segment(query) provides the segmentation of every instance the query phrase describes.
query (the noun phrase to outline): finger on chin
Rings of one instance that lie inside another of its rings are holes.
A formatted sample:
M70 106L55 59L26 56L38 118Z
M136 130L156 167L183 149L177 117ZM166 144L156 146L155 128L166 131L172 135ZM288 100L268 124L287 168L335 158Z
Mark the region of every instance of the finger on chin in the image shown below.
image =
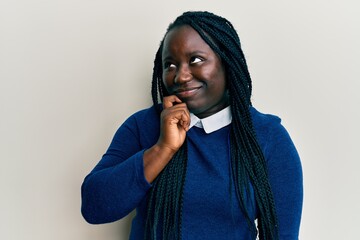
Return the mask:
M163 105L164 109L167 108L171 107L177 104L177 103L181 103L182 101L175 95L169 95L171 96L167 96L163 98Z

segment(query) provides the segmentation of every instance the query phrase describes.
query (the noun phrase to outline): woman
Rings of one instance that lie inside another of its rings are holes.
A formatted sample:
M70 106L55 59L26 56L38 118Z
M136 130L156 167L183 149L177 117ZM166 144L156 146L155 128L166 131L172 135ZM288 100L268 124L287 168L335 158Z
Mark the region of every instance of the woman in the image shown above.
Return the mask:
M85 179L82 188L82 214L89 223L105 223L119 220L136 208L137 214L133 221L130 239L257 239L298 239L299 228L302 208L302 172L299 156L287 132L282 126L278 117L259 113L251 104L250 100L252 87L250 77L238 36L231 23L223 18L207 12L186 12L175 20L169 27L155 57L152 87L153 107L138 112L127 119L116 133L110 147L99 163ZM159 98L163 104L157 103Z

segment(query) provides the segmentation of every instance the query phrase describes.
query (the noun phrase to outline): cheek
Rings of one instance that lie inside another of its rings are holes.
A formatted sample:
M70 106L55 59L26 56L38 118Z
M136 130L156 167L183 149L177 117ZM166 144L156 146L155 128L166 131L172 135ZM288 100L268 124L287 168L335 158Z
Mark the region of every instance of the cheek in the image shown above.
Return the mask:
M169 74L165 74L165 72L162 76L162 84L164 88L164 95L170 95L169 93L171 88L173 84L172 78Z
M216 73L217 76L215 77L218 79L219 83L219 88L221 88L224 92L227 88L227 81L225 72L223 68L224 67L219 67L217 72Z
M165 87L168 88L170 83L169 78L170 80L169 74L163 73L162 78L163 80L162 81Z
M218 71L214 71L212 76L211 77L212 81L213 89L217 94L218 95L222 95L225 90L227 89L226 78L226 77L223 70L221 69L216 70Z

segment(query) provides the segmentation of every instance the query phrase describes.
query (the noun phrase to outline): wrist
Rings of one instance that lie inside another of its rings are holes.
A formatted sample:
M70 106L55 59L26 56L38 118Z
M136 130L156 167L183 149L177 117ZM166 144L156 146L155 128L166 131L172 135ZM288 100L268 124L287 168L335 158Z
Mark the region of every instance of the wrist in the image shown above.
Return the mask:
M154 150L159 156L171 159L173 156L178 150L178 149L172 147L162 143L158 141L152 148L154 149Z
M143 156L144 164L144 171L146 180L150 183L152 182L165 167L177 151L173 149L164 145L155 144L150 148L145 151Z

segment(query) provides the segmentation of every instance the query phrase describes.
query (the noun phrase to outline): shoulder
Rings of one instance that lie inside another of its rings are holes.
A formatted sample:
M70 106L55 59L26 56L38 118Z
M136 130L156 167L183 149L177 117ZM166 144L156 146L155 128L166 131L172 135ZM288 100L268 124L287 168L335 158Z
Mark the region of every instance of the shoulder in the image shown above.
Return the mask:
M137 111L126 120L125 124L131 124L131 128L135 135L139 136L140 141L144 143L145 145L150 144L157 140L159 134L160 124L160 114L155 106L151 106L151 107Z
M250 110L251 113L253 124L257 139L264 152L265 152L274 146L278 146L283 143L288 143L285 145L292 145L292 142L288 133L284 126L281 123L281 118L275 115L271 114L266 114L259 111L252 106Z
M276 115L263 113L259 111L254 107L250 107L250 111L253 123L253 126L257 135L268 134L271 129L281 126L281 118L277 116Z
M125 122L126 123L131 124L135 124L141 126L152 125L156 122L157 123L159 119L159 114L154 106L151 106L151 107L144 109L138 111L132 114Z
M287 156L286 159L294 159L298 162L298 155L296 149L292 140L288 132L285 128L281 123L281 120L278 116L270 114L265 114L258 111L252 107L250 111L252 115L253 120L253 124L256 134L259 143L268 161L272 158L270 155L283 156Z
M119 127L115 134L114 140L117 141L121 140L121 142L127 142L136 141L142 146L147 146L153 143L157 138L159 134L160 120L159 114L154 106L151 107L137 111L127 118L123 124Z
M151 106L151 107L137 111L130 116L125 121L120 127L121 130L121 128L125 128L132 132L134 134L138 136L143 135L152 135L158 132L159 131L160 121L160 115L157 111L157 109L153 106Z

